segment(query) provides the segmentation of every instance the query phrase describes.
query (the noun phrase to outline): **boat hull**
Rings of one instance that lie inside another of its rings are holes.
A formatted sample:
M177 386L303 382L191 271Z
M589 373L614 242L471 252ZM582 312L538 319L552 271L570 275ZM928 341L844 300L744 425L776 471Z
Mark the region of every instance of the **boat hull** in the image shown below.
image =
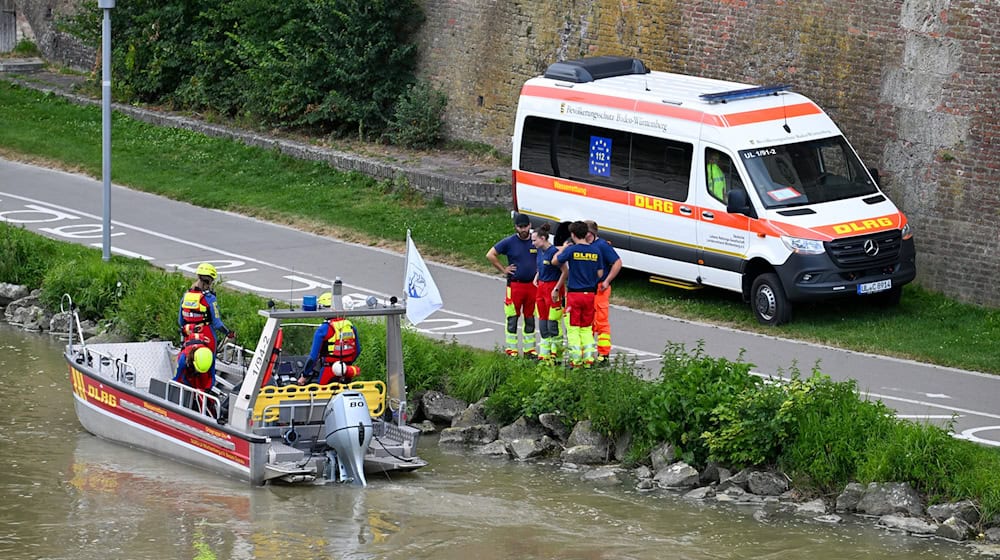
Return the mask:
M256 485L263 484L268 439L250 434L243 434L219 425L213 419L161 402L154 402L139 392L94 373L85 365L76 364L70 361L70 370L76 414L82 426L89 432L101 438L138 448L177 461L195 466Z

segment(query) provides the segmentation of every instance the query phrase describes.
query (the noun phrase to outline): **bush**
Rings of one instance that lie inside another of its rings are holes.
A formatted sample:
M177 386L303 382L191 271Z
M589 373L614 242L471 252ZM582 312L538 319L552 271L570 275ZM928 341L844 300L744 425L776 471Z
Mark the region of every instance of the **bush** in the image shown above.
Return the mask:
M798 483L812 486L828 492L834 492L850 481L859 479L857 469L871 448L884 439L886 434L898 420L883 403L859 399L855 381L834 382L825 377L814 377L810 388L811 398L795 411L793 434L782 451L778 462L784 469L798 479Z
M279 127L305 127L377 137L386 127L394 105L414 78L417 50L410 38L424 18L416 0L312 0L308 2L271 2L259 0L169 0L165 1L137 0L116 5L112 30L114 87L121 100L175 105L187 109L214 111L223 115ZM96 47L100 45L100 13L93 0L86 0L79 14L62 23L63 28Z
M27 230L23 227L16 227L0 221L0 282L36 287L41 285L46 272L52 263L61 261L66 255L83 253L83 248L64 244L42 237Z
M396 103L393 115L388 127L387 136L392 143L413 148L428 148L438 143L442 136L442 116L447 104L447 98L444 93L434 89L426 82L421 81L414 85L409 86Z
M760 380L749 373L751 364L711 358L704 353L703 344L699 343L693 352L688 352L682 344L669 343L665 351L661 372L662 378L650 391L650 398L642 405L641 416L646 419L645 430L636 434L637 440L646 445L652 445L658 442L671 442L678 446L684 460L690 463L704 464L710 455L709 448L702 436L705 432L714 432L718 426L713 412L719 405L733 400L746 390L755 388Z

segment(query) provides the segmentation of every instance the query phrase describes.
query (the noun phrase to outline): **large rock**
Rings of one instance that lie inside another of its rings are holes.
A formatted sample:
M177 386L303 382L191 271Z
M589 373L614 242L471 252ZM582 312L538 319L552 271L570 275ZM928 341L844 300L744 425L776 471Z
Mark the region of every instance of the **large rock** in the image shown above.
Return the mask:
M787 477L783 474L764 471L757 471L749 474L747 481L748 490L754 494L765 496L777 496L788 490L789 485Z
M467 427L477 425L482 425L488 423L485 411L485 404L486 400L485 398L469 406L454 417L451 423L451 427Z
M913 517L924 515L920 497L916 491L906 483L891 482L887 483L872 483L868 485L856 508L858 513L876 516L884 516L892 514L903 513Z
M0 282L0 307L5 307L14 301L27 297L30 292L27 286Z
M468 408L468 403L442 393L437 391L427 391L423 396L421 401L423 417L438 424L451 425L455 417L460 414Z
M26 330L31 330L36 331L41 330L43 324L47 326L51 314L41 305L39 296L40 292L36 290L28 295L10 302L5 308L4 312L6 321L17 326L21 326Z
M512 456L517 460L526 460L549 456L554 454L562 448L556 441L547 435L545 435L538 439L519 439L511 440L506 442L508 448Z
M592 424L588 419L577 423L574 427L567 441L567 446L588 445L603 446L607 447L609 443L608 439L602 434L592 429Z
M508 459L510 458L510 452L504 441L497 440L477 448L474 451L475 454L488 457Z
M547 430L540 424L522 416L513 423L500 429L499 434L500 439L510 441L520 439L537 440L548 434Z
M538 418L539 423L547 429L552 436L562 443L566 442L571 432L567 425L568 421L566 415L558 413L541 413Z
M479 425L466 427L452 427L442 430L439 440L439 445L485 445L496 441L498 436L498 428L492 424Z
M680 461L672 464L658 471L654 476L654 481L662 488L692 488L698 485L699 481L699 472L685 462Z
M940 523L952 517L957 517L972 525L979 523L980 519L980 514L978 509L972 501L968 500L961 500L963 501L932 505L927 508L928 515L933 518L936 522Z
M659 471L673 463L676 458L676 452L673 445L669 443L663 443L652 450L650 454L653 471Z
M598 486L613 486L622 484L623 480L622 476L623 472L620 467L607 465L585 471L581 476L582 481L594 484Z
M843 492L837 497L835 505L835 511L840 512L855 512L858 504L865 492L864 486L859 483L853 482L847 484Z
M876 525L887 528L922 535L934 535L938 530L938 525L930 523L918 518L894 514L881 516Z
M956 541L960 541L967 540L975 536L975 530L973 526L960 517L952 516L940 523L935 534L940 537Z
M603 447L591 445L576 445L565 449L560 455L560 459L565 462L586 465L593 465L606 463L609 459L607 446Z

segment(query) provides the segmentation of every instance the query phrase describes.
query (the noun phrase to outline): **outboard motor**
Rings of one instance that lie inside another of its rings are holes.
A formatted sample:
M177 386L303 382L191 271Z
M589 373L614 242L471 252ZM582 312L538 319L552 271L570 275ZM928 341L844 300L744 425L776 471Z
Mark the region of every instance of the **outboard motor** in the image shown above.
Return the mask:
M351 482L357 486L366 487L366 481L363 468L365 455L373 435L372 422L366 400L362 393L347 391L335 395L329 402L324 412L324 437L326 445L332 450L327 453L329 458L327 476L329 480Z

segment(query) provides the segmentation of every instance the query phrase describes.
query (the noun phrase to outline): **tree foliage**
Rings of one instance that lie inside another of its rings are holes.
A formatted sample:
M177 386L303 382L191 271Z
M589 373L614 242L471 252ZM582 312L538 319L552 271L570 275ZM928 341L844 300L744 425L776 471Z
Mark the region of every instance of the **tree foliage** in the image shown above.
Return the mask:
M126 101L173 104L188 109L207 110L276 127L309 127L324 131L355 132L362 136L377 136L385 130L399 100L415 82L416 47L410 38L424 18L415 0L297 0L282 3L259 0L167 0L134 0L117 4L112 14L112 80L116 96ZM66 23L66 29L97 46L100 42L101 11L90 1L80 14Z

